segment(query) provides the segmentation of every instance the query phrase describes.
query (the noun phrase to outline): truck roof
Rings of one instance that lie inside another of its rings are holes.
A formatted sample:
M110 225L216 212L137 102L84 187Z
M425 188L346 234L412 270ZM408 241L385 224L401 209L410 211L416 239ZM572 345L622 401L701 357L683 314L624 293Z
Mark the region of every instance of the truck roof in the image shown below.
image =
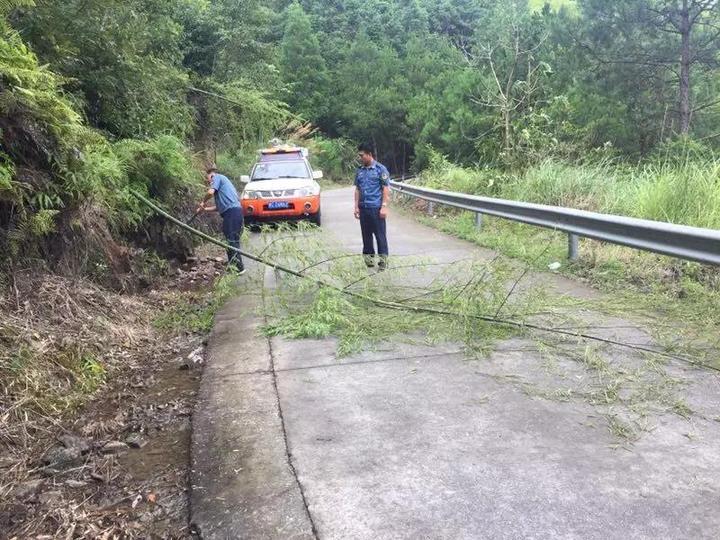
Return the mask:
M284 145L260 150L260 162L306 159L308 155L308 151L307 148L291 146L289 145Z

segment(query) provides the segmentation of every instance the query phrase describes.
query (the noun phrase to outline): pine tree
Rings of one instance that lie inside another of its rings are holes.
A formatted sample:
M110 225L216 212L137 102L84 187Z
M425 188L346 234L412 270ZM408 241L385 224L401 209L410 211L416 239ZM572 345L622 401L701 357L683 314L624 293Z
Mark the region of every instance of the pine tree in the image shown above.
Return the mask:
M420 4L419 0L410 0L404 8L403 19L403 24L405 32L423 34L427 33L429 26L429 18L427 10Z
M324 59L321 54L319 41L317 35L313 32L310 19L299 3L295 2L287 8L286 24L281 46L281 67L283 78L287 82L290 93L287 101L296 113L300 113L310 120L321 124L326 108L323 92L327 85L327 71Z

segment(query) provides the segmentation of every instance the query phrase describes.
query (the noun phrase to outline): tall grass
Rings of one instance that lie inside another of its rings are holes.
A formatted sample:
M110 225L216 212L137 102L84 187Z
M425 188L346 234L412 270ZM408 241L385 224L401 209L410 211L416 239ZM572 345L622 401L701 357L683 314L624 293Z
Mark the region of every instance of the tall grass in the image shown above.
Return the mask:
M615 164L609 161L589 164L572 164L549 158L520 173L502 173L491 170L461 168L436 159L424 179L431 187L467 193L595 211L708 228L720 228L720 159L677 162L667 161L634 167Z
M647 167L634 174L629 194L623 198L624 206L620 206L630 215L645 218L710 228L720 229L720 160L707 163L689 163L679 166L664 165Z

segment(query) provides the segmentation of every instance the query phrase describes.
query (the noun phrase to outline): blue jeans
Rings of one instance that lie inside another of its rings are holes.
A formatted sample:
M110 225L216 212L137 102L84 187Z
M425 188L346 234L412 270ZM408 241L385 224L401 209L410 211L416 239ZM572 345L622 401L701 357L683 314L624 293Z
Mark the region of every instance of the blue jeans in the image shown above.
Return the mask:
M242 208L235 207L227 210L221 214L223 221L223 232L229 245L238 249L240 248L240 238L242 234L244 222ZM244 267L240 254L232 250L227 250L228 264L233 265L241 272Z
M360 208L360 222L363 241L363 254L368 256L375 255L375 249L373 236L377 243L377 253L381 256L387 257L389 253L386 232L386 220L380 217L380 208Z

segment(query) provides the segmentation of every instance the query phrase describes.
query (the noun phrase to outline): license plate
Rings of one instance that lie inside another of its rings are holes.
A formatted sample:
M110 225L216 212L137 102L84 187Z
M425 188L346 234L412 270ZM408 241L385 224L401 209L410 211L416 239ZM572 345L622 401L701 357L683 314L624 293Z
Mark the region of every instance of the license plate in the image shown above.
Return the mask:
M268 204L268 209L271 210L288 209L289 207L289 202L281 201L273 201Z

